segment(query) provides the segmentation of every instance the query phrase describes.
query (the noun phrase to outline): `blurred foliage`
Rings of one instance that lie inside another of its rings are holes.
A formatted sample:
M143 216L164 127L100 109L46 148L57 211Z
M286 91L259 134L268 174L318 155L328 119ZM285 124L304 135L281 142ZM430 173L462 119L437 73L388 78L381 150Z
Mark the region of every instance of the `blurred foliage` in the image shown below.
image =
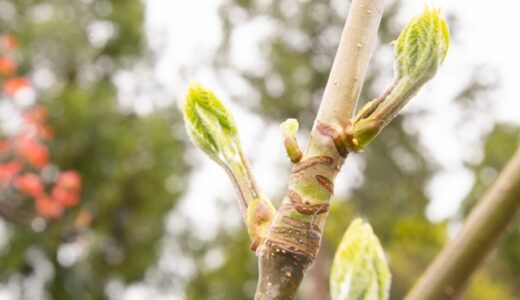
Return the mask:
M485 274L487 271L477 271L474 276L473 281L469 290L465 294L462 298L463 300L484 299L492 299L509 300L513 300L518 299L518 292L515 293L513 290L513 286L506 282L499 276L500 279L495 279Z
M141 116L118 105L118 93L113 81L118 73L126 70L138 63L149 64L143 33L143 3L137 0L119 1L115 0L77 1L68 0L38 1L29 0L11 1L0 0L0 27L3 32L10 32L19 38L21 51L22 72L32 78L38 88L38 100L49 110L49 121L55 132L55 139L49 143L52 159L60 169L76 169L82 175L84 187L80 205L60 220L41 224L42 220L33 221L32 226L9 224L7 245L0 250L0 279L4 282L19 282L21 299L29 299L37 295L30 282L42 274L46 292L50 299L105 299L107 284L114 280L120 281L124 284L142 280L147 270L156 263L164 231L164 217L173 208L185 185L184 176L189 169L183 159L184 138L174 135L176 126L183 126L180 113L170 109ZM80 253L76 259L71 253Z
M253 299L256 286L257 275L257 262L254 255L249 249L250 239L244 230L241 233L221 231L218 235L215 240L210 243L208 248L203 249L200 253L189 253L194 254L195 263L197 271L193 279L188 286L186 292L187 299ZM216 250L224 258L220 264L213 266L214 262L208 259L208 254L215 254Z
M516 150L520 145L520 127L509 124L498 123L488 135L485 141L483 149L483 159L478 163L469 166L475 174L475 184L465 200L463 206L463 215L466 216L479 198L493 182L495 178ZM496 282L497 285L504 285L508 282L512 288L510 292L514 296L499 298L495 297L490 299L517 299L520 294L520 221L517 219L510 228L506 236L499 241L500 245L492 255L485 265L485 270L495 278L500 279L500 282ZM473 286L478 286L480 282L486 279L486 275L478 275Z
M61 168L78 170L85 181L81 205L58 222L51 222L43 232L25 226L8 224L8 245L0 249L0 279L3 284L14 282L23 287L25 298L29 297L34 278L43 275L48 299L105 299L108 282L119 279L126 283L142 280L157 261L160 241L164 235L164 215L173 208L185 185L184 178L188 170L183 158L183 141L173 134L182 121L179 114L173 110L152 113L143 117L120 109L113 77L137 63L148 62L143 36L143 4L137 0L53 0L44 2L33 0L0 1L0 28L19 37L22 51L22 71L40 83L43 104L48 108L56 138L50 145L53 159ZM302 1L226 0L220 10L224 30L223 43L215 58L216 72L234 70L247 81L259 100L240 103L277 123L290 117L299 119L302 129L311 127L336 49L347 11L344 1ZM298 299L327 299L328 273L335 248L351 220L359 216L369 219L387 254L392 274L391 299L400 299L447 240L447 222L433 224L424 216L429 200L424 188L438 168L418 146L417 137L406 128L408 114L397 118L365 152L354 157L363 164L363 179L347 196L334 198L319 260L305 281ZM187 299L251 299L256 286L257 265L244 229L222 227L215 236L202 238L193 232L188 222L178 232L167 237L185 256L174 258L190 260L188 271L172 270L180 276L164 285L182 288ZM477 275L464 299L519 299L520 241L517 225ZM488 136L482 161L469 167L475 172L476 183L465 204L466 213L518 145L518 128L499 125ZM402 2L394 1L387 5L380 32L380 45L374 58L361 98L362 103L381 93L381 83L390 82L392 69L380 55L390 55L392 47L389 43L397 37L400 30L396 14ZM256 21L267 21L273 29L261 43L260 52L264 55L258 69L251 70L233 64L231 47L234 34L239 26ZM60 257L67 248L79 246L84 250L80 258L71 263ZM463 101L480 97L483 88L470 80ZM78 226L85 211L92 215L91 226ZM468 111L476 108L467 105Z

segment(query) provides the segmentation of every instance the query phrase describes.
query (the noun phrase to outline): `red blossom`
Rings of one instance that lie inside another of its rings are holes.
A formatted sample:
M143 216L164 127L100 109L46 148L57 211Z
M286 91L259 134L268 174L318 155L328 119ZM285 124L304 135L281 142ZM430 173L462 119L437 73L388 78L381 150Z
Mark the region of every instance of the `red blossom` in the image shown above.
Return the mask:
M13 146L11 141L9 140L0 140L0 155L5 154L10 151L11 151Z
M43 183L41 181L40 177L35 174L31 173L27 173L20 176L15 180L15 185L18 189L27 194L35 198L41 197L45 194L44 189Z
M31 87L31 83L29 79L26 77L16 77L7 80L4 82L3 89L4 94L5 94L10 97L13 97L20 89L27 88Z
M53 188L52 193L52 199L58 202L65 207L72 207L78 204L79 200L79 195L77 191L71 190L66 189L57 185Z
M58 218L62 215L63 211L63 208L60 203L50 198L46 195L42 195L42 196L35 198L36 202L36 210L39 215L45 218L50 218L54 219Z
M52 194L52 198L57 201L65 207L71 207L77 205L79 201L79 196L81 188L81 177L77 172L73 171L65 171L60 174L53 189Z
M12 159L5 163L0 163L0 183L2 187L11 186L35 200L35 209L39 216L50 219L56 219L62 216L65 208L76 206L79 202L82 184L80 175L75 171L62 172L57 179L50 196L45 192L45 187L40 177L34 173L28 173L20 174L21 170L28 165L38 169L44 168L49 162L49 149L41 142L53 138L53 129L47 123L48 114L45 108L37 105L23 112L24 125L16 136L5 139L0 139L0 155L5 159ZM12 59L11 53L0 55L0 77L4 78L2 89L3 94L8 97L14 97L21 89L32 88L31 80L24 76L16 76L17 66L16 61ZM15 36L11 34L0 35L0 50L4 53L15 50L18 46L18 42ZM85 221L86 225L91 221ZM10 158L14 155L14 159Z
M18 154L30 164L39 169L41 169L48 164L49 157L49 153L47 147L43 145L34 139L26 136L20 136L16 142L16 150Z
M74 171L65 171L60 174L56 183L56 185L60 187L61 188L72 191L79 192L81 188L81 178L78 172Z
M4 164L0 164L0 182L4 182L12 180L20 171L22 167L22 165L19 161L13 160L9 162Z
M24 112L24 119L29 122L32 123L44 124L48 117L48 113L46 109L39 105L37 105Z
M12 50L16 49L18 45L18 41L16 37L14 35L10 34L5 34L0 37L0 47L1 47L7 50Z
M10 58L5 56L0 56L0 75L4 75L4 76L12 74L16 71L16 65L14 61Z
M54 133L52 128L46 124L48 114L46 109L40 106L36 106L28 110L23 113L23 117L25 122L26 131L30 132L33 131L39 138L44 139L48 139L52 138Z

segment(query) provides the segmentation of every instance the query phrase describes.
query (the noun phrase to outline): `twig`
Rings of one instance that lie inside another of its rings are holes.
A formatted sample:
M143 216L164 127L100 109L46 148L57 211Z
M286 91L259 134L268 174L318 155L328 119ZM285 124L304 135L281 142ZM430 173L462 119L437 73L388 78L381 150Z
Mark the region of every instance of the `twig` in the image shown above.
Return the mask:
M500 174L497 179L484 195L467 218L462 229L455 239L446 246L424 273L405 299L410 300L425 300L452 299L458 296L463 290L470 276L485 258L496 242L504 233L520 211L520 147Z
M384 7L384 0L354 0L351 5L349 15L343 31L338 49L324 93L321 105L303 157L294 167L291 174L288 191L274 219L264 242L258 250L260 274L255 299L293 299L308 267L315 260L321 241L321 235L328 211L330 198L333 192L333 183L336 175L341 168L348 153L340 147L343 132L351 117L361 90L371 56L376 42L377 34Z

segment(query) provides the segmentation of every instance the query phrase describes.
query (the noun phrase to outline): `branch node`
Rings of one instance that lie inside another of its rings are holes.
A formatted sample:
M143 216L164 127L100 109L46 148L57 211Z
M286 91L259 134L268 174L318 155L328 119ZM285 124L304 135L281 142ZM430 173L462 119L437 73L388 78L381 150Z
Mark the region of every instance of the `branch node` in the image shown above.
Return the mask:
M252 241L250 248L252 251L256 251L259 245L261 245L263 242L272 220L276 213L276 211L271 202L267 197L263 196L253 199L249 204L247 210L247 224L248 233Z

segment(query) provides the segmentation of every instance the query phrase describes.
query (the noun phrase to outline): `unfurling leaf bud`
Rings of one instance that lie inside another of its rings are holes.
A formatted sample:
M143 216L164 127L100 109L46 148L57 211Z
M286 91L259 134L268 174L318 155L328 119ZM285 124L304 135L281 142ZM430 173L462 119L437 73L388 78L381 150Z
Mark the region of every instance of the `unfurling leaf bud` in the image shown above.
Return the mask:
M349 150L358 151L364 147L378 135L383 129L399 112L426 82L434 76L445 58L449 47L449 32L446 22L441 18L439 9L431 9L426 7L423 13L413 18L411 22L404 28L396 42L394 60L396 76L395 81L381 96L369 102L357 113L351 126L346 128L346 133L349 138Z
M300 161L303 155L301 150L296 139L296 135L298 130L299 125L297 119L288 119L279 125L284 139L284 144L287 154L290 158L291 162L296 163Z
M398 79L408 77L416 82L424 83L433 77L444 60L449 47L449 32L446 22L441 18L439 9L431 9L427 6L422 14L413 18L404 29L397 40L395 48L395 64L396 74Z
M261 192L254 179L246 157L242 149L236 124L231 114L214 93L200 85L194 83L189 86L183 110L187 132L196 145L223 168L231 180L239 199L239 204L243 218L249 224L248 217L253 219L252 231L256 234L251 236L253 242L260 241L267 223L266 218L270 211L266 204L269 200L261 196ZM248 213L248 204L261 197L261 205L255 204Z
M388 300L391 277L380 242L373 232L371 226L360 219L356 219L351 224L345 233L335 255L330 276L330 287L332 300Z
M194 143L209 156L218 163L231 162L235 160L239 153L240 143L237 128L234 120L231 114L214 93L197 83L193 83L189 87L184 106L184 115L187 131Z

